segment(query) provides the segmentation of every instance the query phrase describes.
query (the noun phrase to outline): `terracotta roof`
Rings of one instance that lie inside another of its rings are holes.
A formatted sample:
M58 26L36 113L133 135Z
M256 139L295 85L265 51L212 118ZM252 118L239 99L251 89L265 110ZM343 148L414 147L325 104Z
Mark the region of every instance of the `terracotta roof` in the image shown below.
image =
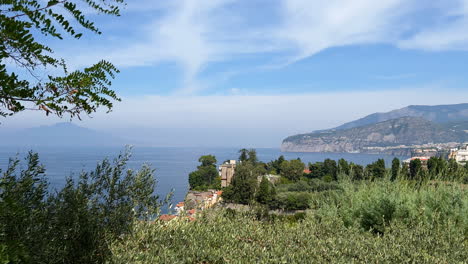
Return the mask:
M196 210L194 209L190 209L192 210L188 210L187 213L190 215L192 215L196 213Z
M411 160L415 160L418 159L422 161L423 160L428 160L431 158L427 157L412 157Z
M176 207L180 207L184 206L184 202L179 202L176 206Z
M177 217L175 215L171 215L165 214L163 216L162 214L159 218L160 220L165 221L169 221Z
M304 169L304 173L308 174L312 172L308 169Z
M216 192L218 196L221 196L223 192L224 191L218 191Z

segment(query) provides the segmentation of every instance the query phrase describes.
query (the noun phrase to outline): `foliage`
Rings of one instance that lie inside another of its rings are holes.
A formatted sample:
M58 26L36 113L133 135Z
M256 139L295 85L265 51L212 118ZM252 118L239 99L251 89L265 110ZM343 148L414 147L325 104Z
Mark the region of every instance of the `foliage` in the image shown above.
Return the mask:
M270 172L275 172L272 174L280 175L282 171L281 170L281 163L286 160L282 154L279 158L273 161L268 162L266 165L266 170Z
M414 159L410 161L409 167L410 173L409 172L410 179L415 180L419 180L422 173L422 163L420 159Z
M240 150L239 151L239 155L240 153L239 160L240 162L244 162L248 160L248 150L244 148Z
M217 160L216 160L215 156L211 155L200 156L199 161L202 164L198 166L196 171L189 173L189 185L192 190L204 191L208 189L221 189L221 181L216 165Z
M225 201L243 204L248 204L252 202L255 196L257 188L257 178L262 175L261 170L258 166L254 166L251 162L245 161L238 165L235 170L232 181L230 186L226 187L223 192L222 196Z
M0 263L100 263L105 261L110 255L108 240L116 239L120 236L131 232L134 220L149 220L159 213L159 209L164 203L154 194L155 182L153 169L145 164L139 171L127 170L126 165L130 156L129 149L114 160L113 164L107 159L98 164L94 171L81 173L77 182L69 178L64 188L56 193L48 193L44 167L40 165L38 155L30 152L26 159L26 168L20 169L18 159L11 159L6 171L0 176Z
M400 161L399 159L395 157L392 161L391 174L391 181L396 181L394 180L398 179L399 174L400 170Z
M248 152L248 157L247 161L251 162L253 165L257 165L257 164L259 161L257 157L257 154L255 149L250 149Z
M350 168L350 178L353 180L360 180L364 179L364 168L362 165L358 165L353 163L351 163Z
M350 167L348 163L345 159L342 158L338 160L338 173L343 174L349 175L350 171Z
M310 163L308 164L310 172L310 174L306 176L308 177L311 178L321 178L324 176L323 173L323 162L317 162L315 163Z
M366 166L366 171L369 179L375 179L384 178L386 173L385 162L383 159L378 159L377 161L373 163Z
M296 210L304 210L309 208L312 195L308 192L298 192L282 192L277 194L273 202L270 203L270 209Z
M400 178L403 179L409 179L410 175L409 172L409 167L407 163L404 163L401 169L400 174Z
M404 181L389 182L384 179L374 181L340 182L341 192L318 192L312 199L313 209L308 212L303 220L295 221L288 221L288 216L259 220L255 212L230 212L221 209L206 212L193 222L178 220L167 223L135 223L135 233L115 241L112 246L113 259L115 263L288 263L464 263L468 257L468 200L467 190L457 185L424 185L420 188L416 189ZM384 233L369 231L378 228Z
M106 61L101 61L82 70L68 71L66 63L63 59L52 57L53 50L36 39L36 37L62 39L67 35L78 40L83 34L79 30L84 29L94 33L101 34L95 24L86 18L85 13L91 11L106 15L119 16L123 0L90 0L80 1L83 11L78 8L77 1L57 0L42 1L36 0L21 1L17 0L2 1L0 12L0 76L0 116L8 116L27 109L44 111L47 115L54 114L60 117L65 114L80 118L80 113L90 114L102 106L111 110L113 106L112 100L120 101L115 92L110 89L111 82L118 70L110 63ZM51 68L63 74L55 76L50 75ZM7 67L7 63L13 66Z
M261 180L256 196L257 203L258 202L262 204L269 204L274 198L276 194L275 188L268 180L264 175Z
M306 181L302 180L294 183L278 185L276 189L277 189L278 194L280 192L319 192L329 190L336 190L340 189L339 184L336 182L326 182L319 179L313 179Z
M337 180L337 176L338 172L337 164L335 160L327 159L325 159L323 163L322 174L325 176L329 175L332 179L333 180Z
M281 175L286 178L292 181L298 181L302 176L304 172L305 165L303 164L301 160L297 159L295 160L289 160L291 161L284 160L281 164Z

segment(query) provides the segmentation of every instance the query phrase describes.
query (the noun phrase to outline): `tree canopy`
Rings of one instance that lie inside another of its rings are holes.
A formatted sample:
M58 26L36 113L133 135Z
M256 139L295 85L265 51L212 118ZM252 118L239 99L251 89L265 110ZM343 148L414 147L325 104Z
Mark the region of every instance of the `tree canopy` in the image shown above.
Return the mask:
M63 40L67 36L77 39L81 38L84 31L101 34L97 26L85 16L84 9L102 14L118 17L125 0L85 0L81 1L57 0L42 1L38 0L4 0L0 6L0 116L6 117L25 110L36 110L43 111L46 115L53 114L61 117L65 115L80 118L80 114L91 114L101 107L105 107L110 111L113 106L113 101L121 101L115 92L110 89L111 81L119 71L112 63L102 60L84 69L70 71L64 59L52 56L55 50L38 40L55 39ZM50 72L58 73L53 76Z
M221 180L218 171L216 167L216 163L217 161L215 156L211 155L204 155L199 158L200 165L198 166L196 171L191 172L189 175L189 184L191 189L203 191L209 189L220 189L221 185Z
M282 176L283 176L288 179L294 181L298 181L303 175L305 166L302 162L301 160L297 159L295 160L289 160L291 161L284 160L281 164L281 170Z

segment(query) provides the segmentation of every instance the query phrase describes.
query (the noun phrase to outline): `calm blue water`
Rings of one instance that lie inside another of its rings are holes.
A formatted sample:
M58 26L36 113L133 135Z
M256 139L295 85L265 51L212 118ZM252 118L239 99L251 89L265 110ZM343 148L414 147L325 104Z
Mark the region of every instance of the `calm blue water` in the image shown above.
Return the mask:
M149 163L156 171L156 177L158 181L156 192L163 196L174 189L173 202L183 201L188 188L188 174L197 168L199 156L208 154L215 155L219 163L229 159L238 159L238 148L156 148L134 147L132 158L128 164L128 168L137 169L144 163ZM45 165L51 188L59 188L64 185L66 177L71 175L75 177L82 171L89 171L94 169L97 163L107 157L114 159L124 148L99 147L53 148L44 147L31 149L39 154L41 163ZM342 158L355 163L365 165L373 162L379 158L384 158L388 166L394 157L386 155L335 153L283 153L278 149L257 149L258 158L262 161L267 162L276 159L282 154L287 159L295 159L299 157L304 163L322 161L326 158L338 160ZM0 149L0 169L4 170L7 166L9 158L18 155L23 158L30 149L9 147Z

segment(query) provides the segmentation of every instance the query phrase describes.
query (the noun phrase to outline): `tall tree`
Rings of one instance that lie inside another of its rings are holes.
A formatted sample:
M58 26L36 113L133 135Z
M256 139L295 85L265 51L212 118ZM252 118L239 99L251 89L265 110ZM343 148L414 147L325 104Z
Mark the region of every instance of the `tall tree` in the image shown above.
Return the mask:
M240 156L239 157L239 161L244 162L248 160L248 152L250 152L246 149L244 148L240 150L239 151Z
M401 178L406 179L410 179L409 167L407 163L404 163L402 167L400 172Z
M314 163L309 163L309 169L311 172L309 175L309 177L314 178L322 178L324 175L323 162L318 162Z
M248 152L248 161L252 163L254 165L256 165L258 163L258 159L256 150L254 149L249 149Z
M349 165L347 161L345 159L341 158L338 162L338 169L339 173L347 175L349 175Z
M409 172L410 179L414 180L418 180L420 178L422 170L422 163L420 159L414 159L410 161L409 169L410 173Z
M302 176L304 172L305 165L301 161L296 159L296 160L287 161L283 161L281 165L281 169L282 175L283 176L288 179L294 181L299 181Z
M386 172L385 163L384 159L379 159L374 163L373 170L373 176L376 178L384 178Z
M220 189L221 182L218 171L216 167L216 160L215 156L211 155L206 155L199 158L200 165L198 166L196 171L191 172L189 175L189 184L191 189L196 190L201 190L199 191L210 189Z
M355 180L363 180L364 178L364 169L362 165L354 164L352 164L351 167L352 175L352 179Z
M235 171L233 177L231 185L226 188L222 195L226 201L244 204L248 204L252 202L255 197L257 186L257 177L261 175L257 171L255 166L249 162L243 162L237 166Z
M265 176L263 176L261 181L256 195L256 200L260 203L265 204L269 204L274 198L275 190L274 192L274 187L268 180Z
M400 170L400 161L399 159L395 157L392 161L391 176L391 181L395 181L398 177Z
M52 56L54 50L43 43L47 38L61 40L67 35L77 39L81 38L83 29L96 34L102 34L94 23L86 18L86 13L96 13L114 16L119 16L123 0L91 0L79 1L65 0L61 1L57 0L42 1L38 0L5 0L0 6L0 116L6 117L25 110L38 110L61 117L67 115L80 118L80 114L90 114L94 112L100 107L105 107L110 111L113 106L113 101L120 101L115 92L110 89L111 81L119 70L110 63L103 60L82 70L68 71L66 62L62 59ZM78 8L77 2L83 7L84 12ZM6 62L11 62L10 67L6 66ZM58 72L52 76L51 72Z
M336 181L337 179L337 164L335 160L327 159L325 159L323 163L323 172L324 176L329 176L334 180Z

